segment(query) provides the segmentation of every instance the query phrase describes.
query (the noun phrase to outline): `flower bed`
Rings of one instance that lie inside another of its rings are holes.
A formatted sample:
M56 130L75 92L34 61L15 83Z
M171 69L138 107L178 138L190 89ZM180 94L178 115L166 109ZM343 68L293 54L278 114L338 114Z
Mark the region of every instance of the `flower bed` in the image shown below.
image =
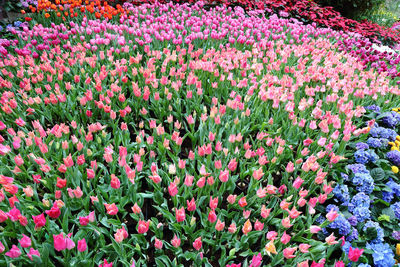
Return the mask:
M371 129L368 134L363 136L353 143L353 151L349 150L349 154L354 155L350 161L346 163L344 171L337 167L337 184L333 190L334 198L326 208L326 212L334 210L340 213L339 217L323 231L326 236L332 233L343 236L343 250L348 256L350 260L374 264L374 266L393 266L395 262L395 253L398 240L400 241L398 220L400 219L398 210L400 193L400 186L397 174L400 161L398 148L400 136L396 132L397 128L400 123L400 116L396 111L381 113L379 106L372 105L367 107L368 112L365 116ZM353 249L364 254L361 256L353 253Z
M341 254L338 234L323 236L322 230L339 215L334 210L326 212L322 204L327 203L334 188L332 168L346 158L347 141L370 130L359 122L365 112L364 105L375 103L385 108L399 104L399 88L390 77L372 70L365 70L355 57L338 51L339 32L302 24L292 19L267 18L257 11L244 12L243 8L211 7L206 10L201 2L192 6L156 3L138 6L124 5L129 16L122 16L119 21L97 19L95 14L73 17L67 24L51 23L36 14L31 19L44 22L19 32L0 62L1 109L0 124L0 211L0 265L14 264L65 265L147 265L253 265L320 266L348 259Z

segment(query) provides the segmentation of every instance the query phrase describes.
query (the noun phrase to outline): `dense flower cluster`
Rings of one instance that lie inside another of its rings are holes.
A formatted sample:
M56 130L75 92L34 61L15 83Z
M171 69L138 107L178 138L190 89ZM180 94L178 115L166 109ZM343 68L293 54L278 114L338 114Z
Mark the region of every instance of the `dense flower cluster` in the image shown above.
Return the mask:
M41 23L24 25L22 31L15 31L16 41L4 41L5 52L0 60L0 226L0 265L75 265L80 264L104 266L167 265L237 266L243 263L252 265L319 266L341 264L345 261L371 260L355 242L368 234L371 247L382 241L382 226L375 224L375 200L371 195L381 186L382 172L370 168L381 163L377 150L397 141L397 132L372 124L361 124L366 104L374 103L385 109L397 101L400 89L387 74L380 74L373 69L368 70L351 55L338 51L337 39L344 35L331 29L307 25L283 12L267 17L262 10L246 10L241 7L205 6L204 1L193 4L156 3L137 6L127 3L115 10L104 2L64 1L39 1L37 8L55 18L53 24L39 14L26 17ZM337 168L348 154L348 142L369 132L373 140L356 143L355 163L341 169L340 177L346 181L334 186ZM345 257L330 258L341 235L352 244ZM68 23L56 14L64 4L68 4ZM386 192L396 194L397 188L391 184Z
M375 105L365 107L367 111L366 117L371 120L367 122L373 128L364 136L357 142L353 146L355 150L353 159L355 163L345 165L349 173L342 176L333 190L334 202L340 204L339 215L326 229L325 235L329 235L333 231L344 237L343 249L350 260L353 255L349 252L355 247L371 250L373 254L363 253L369 260L370 266L393 266L395 262L394 250L397 244L393 240L400 240L398 221L400 217L400 187L399 180L396 174L398 170L397 164L400 163L400 154L398 147L400 138L397 134L398 126L398 113L394 111L381 113L381 109ZM392 166L387 166L382 159L388 159ZM391 151L386 152L391 145ZM379 116L378 120L374 120Z

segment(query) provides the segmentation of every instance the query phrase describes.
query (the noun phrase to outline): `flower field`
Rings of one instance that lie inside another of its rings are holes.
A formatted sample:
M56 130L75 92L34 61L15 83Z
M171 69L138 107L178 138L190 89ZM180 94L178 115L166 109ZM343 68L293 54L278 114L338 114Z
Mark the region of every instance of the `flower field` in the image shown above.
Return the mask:
M283 10L273 1L265 1L263 6L204 3L127 3L116 5L93 1L63 1L40 1L25 17L25 22L8 29L14 38L0 39L0 230L0 266L360 266L394 266L400 258L400 176L400 119L399 54L375 51L380 38L389 38L394 50L399 38L397 30L383 29L379 38L350 29L299 19L300 10Z

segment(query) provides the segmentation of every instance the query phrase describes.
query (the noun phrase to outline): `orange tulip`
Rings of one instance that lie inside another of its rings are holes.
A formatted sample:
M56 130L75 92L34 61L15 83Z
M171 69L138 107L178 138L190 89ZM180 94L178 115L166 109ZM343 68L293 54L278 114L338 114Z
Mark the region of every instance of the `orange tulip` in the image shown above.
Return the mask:
M268 256L269 255L272 253L273 254L277 254L276 248L272 240L270 242L266 244L265 248L267 252Z

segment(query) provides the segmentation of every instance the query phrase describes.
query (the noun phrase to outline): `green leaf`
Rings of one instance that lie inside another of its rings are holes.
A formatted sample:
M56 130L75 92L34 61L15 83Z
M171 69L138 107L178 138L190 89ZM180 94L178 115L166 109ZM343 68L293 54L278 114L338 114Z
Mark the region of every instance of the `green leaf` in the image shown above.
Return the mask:
M366 233L365 233L368 240L372 240L376 238L377 236L377 232L376 228L370 227L368 229L367 227Z
M375 168L370 171L371 176L374 180L375 181L380 181L384 180L385 176L385 171L381 168Z
M396 217L394 212L392 208L388 207L390 208L386 208L382 210L382 214L387 216L391 219L389 220L396 220Z

